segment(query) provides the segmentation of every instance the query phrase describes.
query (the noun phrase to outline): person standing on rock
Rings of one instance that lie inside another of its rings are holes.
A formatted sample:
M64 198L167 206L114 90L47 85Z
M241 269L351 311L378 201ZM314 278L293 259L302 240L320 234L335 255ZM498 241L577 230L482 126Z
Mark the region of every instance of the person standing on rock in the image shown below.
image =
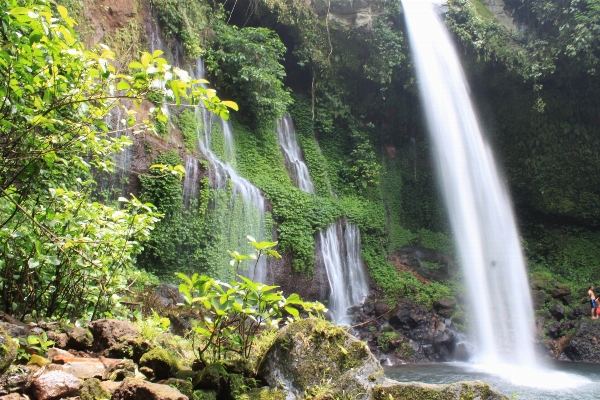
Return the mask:
M590 286L588 292L589 297L590 295L591 313L591 318L594 319L598 319L597 311L596 310L596 298L593 290L593 286Z

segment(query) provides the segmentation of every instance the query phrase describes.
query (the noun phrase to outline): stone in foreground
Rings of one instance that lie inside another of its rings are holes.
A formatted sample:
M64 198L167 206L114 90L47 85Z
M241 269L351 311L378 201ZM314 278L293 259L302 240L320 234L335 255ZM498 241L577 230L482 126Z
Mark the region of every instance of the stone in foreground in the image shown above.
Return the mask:
M259 369L259 375L273 388L286 392L288 399L299 399L317 392L325 391L332 395L343 394L357 400L369 400L373 386L384 384L385 380L383 369L364 343L347 333L344 328L335 326L325 320L307 319L294 322L283 329L265 356Z
M402 383L390 380L387 380L384 385L375 387L373 391L373 400L461 400L465 399L474 400L509 400L507 397L495 389L480 381L464 382L449 384L427 384L414 382L406 383Z
M113 395L112 400L188 400L188 397L184 395L178 390L172 387L165 385L151 383L140 379L127 378L123 383L115 392Z

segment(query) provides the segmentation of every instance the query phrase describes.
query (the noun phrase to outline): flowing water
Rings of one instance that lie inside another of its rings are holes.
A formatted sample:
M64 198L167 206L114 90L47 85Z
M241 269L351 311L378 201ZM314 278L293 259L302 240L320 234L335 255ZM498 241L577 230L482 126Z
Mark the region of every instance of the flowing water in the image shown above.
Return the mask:
M309 171L302 158L302 154L297 142L294 125L290 115L289 114L285 114L282 119L278 121L277 128L277 133L279 142L285 156L287 166L291 173L297 187L306 192L315 194L314 185L310 177Z
M356 225L349 223L344 224L338 221L319 234L322 248L322 254L331 291L328 306L334 321L339 324L349 325L351 321L346 309L362 302L369 292L368 281L360 253L361 246L359 229Z
M486 372L480 370L472 364L464 363L447 363L397 366L386 368L386 376L392 379L403 382L421 382L433 384L443 384L477 380L483 381L510 397L514 395L519 400L596 400L600 391L600 367L596 364L555 362L542 369L525 371L516 370L513 377L505 377L497 374L492 371ZM531 386L530 382L540 382L544 384Z
M234 137L231 123L220 118L202 108L197 108L196 116L199 150L209 162L211 186L215 189L222 191L232 190L227 206L227 210L219 209L220 201L213 202L213 211L220 220L220 227L224 229L224 250L238 251L244 255L253 252L247 242L246 236L250 235L260 242L265 240L265 200L258 188L238 174L235 168L236 162ZM268 279L266 258L262 257L258 263L248 263L248 269L243 273L248 277L256 281L266 283ZM194 77L203 79L205 75L202 59L198 59ZM221 154L217 155L212 146L215 141L221 144Z
M533 309L524 261L509 196L499 173L490 147L482 135L478 120L469 96L469 89L452 42L436 11L437 6L426 0L402 0L423 105L433 145L433 157L436 161L442 189L469 292L473 314L471 319L479 351L477 363L499 371L501 365L513 365L532 368L536 366L533 344Z
M339 324L350 324L350 318L347 312L348 308L362 302L369 292L368 280L361 254L360 231L356 225L348 222L337 221L323 232L319 232L322 256L324 262L331 291L328 307L335 321ZM298 144L292 119L289 115L284 115L277 125L277 131L279 142L286 159L286 163L292 179L301 190L310 193L315 193L313 182L310 177L308 169L302 158L302 153Z
M198 193L199 175L198 160L194 157L186 154L185 159L185 168L186 172L183 183L183 201L185 208L189 208L191 201L197 197Z

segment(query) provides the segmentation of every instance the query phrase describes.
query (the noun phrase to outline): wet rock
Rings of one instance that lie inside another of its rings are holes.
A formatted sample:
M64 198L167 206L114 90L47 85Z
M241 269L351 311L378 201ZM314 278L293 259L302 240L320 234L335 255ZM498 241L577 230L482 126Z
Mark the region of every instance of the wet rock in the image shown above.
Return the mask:
M402 383L389 380L384 385L375 387L373 400L406 399L429 399L444 400L467 399L490 400L508 400L508 397L497 390L480 381L466 382L462 382L451 384L445 384L435 385L415 382L407 383Z
M591 309L589 305L586 306L579 306L572 309L568 314L568 318L571 320L575 320L579 319L583 317L591 317L590 310Z
M456 307L457 303L455 299L446 298L442 298L437 301L436 301L434 305L435 309L439 310L442 309L453 309Z
M11 337L8 335L4 329L0 328L0 376L7 370L15 359L17 355L17 348Z
M44 372L32 382L32 394L39 400L52 400L77 395L82 386L82 383L79 379L72 375L62 371L51 371L47 372Z
M534 290L532 293L532 300L535 311L536 310L542 309L545 304L548 297L546 293L542 291L538 290Z
M386 302L379 301L374 304L374 309L377 317L378 316L384 315L389 312L390 308L390 305Z
M94 351L105 351L127 342L131 340L135 340L139 334L139 328L132 324L126 321L111 319L100 319L90 323L90 329L94 339Z
M574 303L575 301L575 296L571 295L566 295L568 296L561 297L559 300L561 301L563 305L568 306Z
M113 394L112 400L188 400L188 397L184 395L178 390L170 386L152 383L139 379L134 379L128 378L123 383Z
M547 334L551 337L555 339L559 338L562 334L561 327L559 322L555 322L551 324L546 328L546 330Z
M581 322L575 334L564 348L562 353L572 361L595 362L600 362L600 323L595 320L589 320L591 321Z
M550 293L553 298L559 298L567 296L571 294L571 288L567 285L556 285L555 287L550 290Z
M74 327L68 334L68 347L72 349L79 350L84 350L92 347L93 341L94 339L90 331L84 328L80 327Z
M19 365L20 366L12 365L0 378L0 395L5 395L14 392L27 392L29 389L33 380L33 375L41 368L36 365L25 365L27 366Z
M295 322L282 329L272 346L266 354L260 366L258 375L273 388L289 393L288 398L295 396L301 398L307 389L326 383L330 385L332 392L356 399L368 399L373 386L384 381L383 369L365 345L342 329L322 320L307 319Z
M177 286L171 284L161 283L154 289L154 293L162 306L166 308L175 306L180 303L184 303L184 299Z
M108 365L102 376L102 380L106 380L119 381L123 380L127 378L132 378L136 377L137 373L137 366L133 361L128 359L118 360L113 362Z
M565 310L563 306L558 303L555 303L549 310L551 314L555 319L560 321L561 320L565 318Z

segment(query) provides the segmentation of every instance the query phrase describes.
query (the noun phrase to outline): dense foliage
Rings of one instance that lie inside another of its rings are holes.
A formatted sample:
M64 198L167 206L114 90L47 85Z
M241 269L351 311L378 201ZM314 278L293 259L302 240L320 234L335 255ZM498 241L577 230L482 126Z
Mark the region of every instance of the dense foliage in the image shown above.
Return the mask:
M137 106L147 96L179 103L182 98L191 104L200 103L217 113L227 117L227 104L182 71L170 67L159 54L143 53L139 62L132 62L129 67L133 75L117 74L111 64L112 52L104 46L89 52L71 30L74 23L63 6L52 9L50 3L43 0L24 1L3 1L0 5L2 23L1 32L0 71L4 77L0 86L3 101L0 110L0 273L1 304L5 310L22 318L28 315L48 317L93 317L109 305L110 296L128 287L127 281L137 279L134 268L135 256L141 249L140 242L147 239L159 215L151 204L143 204L134 197L118 199L122 206L116 208L93 202L89 196L95 185L91 170L112 171L113 162L111 155L132 142L106 123L105 117L125 99ZM125 109L125 123L132 130L147 129L153 121L136 121L135 111ZM151 118L164 122L166 118L161 107L157 107ZM167 173L179 173L172 168Z

